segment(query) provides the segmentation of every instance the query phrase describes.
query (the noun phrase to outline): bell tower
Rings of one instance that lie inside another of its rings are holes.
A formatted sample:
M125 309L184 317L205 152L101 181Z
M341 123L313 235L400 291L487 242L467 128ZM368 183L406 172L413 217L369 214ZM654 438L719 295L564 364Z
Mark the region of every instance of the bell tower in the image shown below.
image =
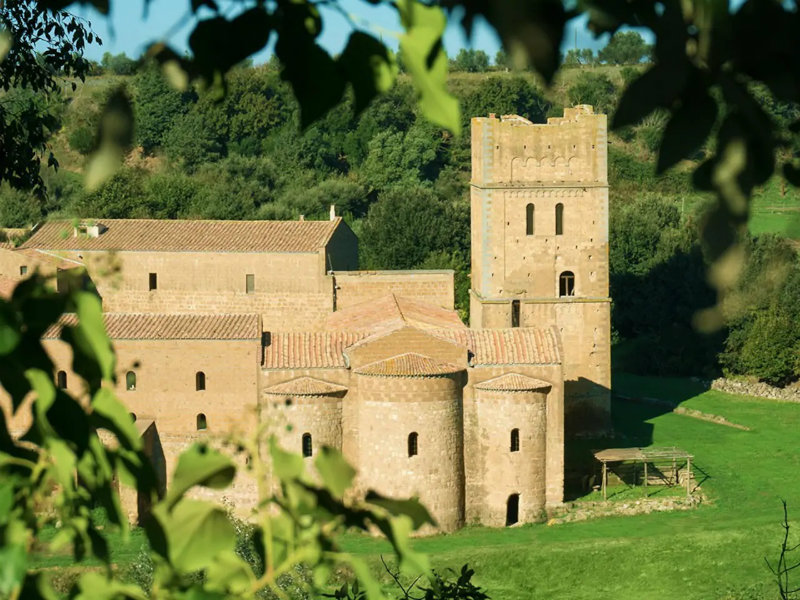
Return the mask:
M610 421L610 318L608 239L607 118L594 112L591 106L581 105L566 109L562 118L549 118L547 124L535 124L517 115L472 118L471 242L472 246L470 318L472 328L556 327L561 337L565 383L565 414L568 433L606 430Z

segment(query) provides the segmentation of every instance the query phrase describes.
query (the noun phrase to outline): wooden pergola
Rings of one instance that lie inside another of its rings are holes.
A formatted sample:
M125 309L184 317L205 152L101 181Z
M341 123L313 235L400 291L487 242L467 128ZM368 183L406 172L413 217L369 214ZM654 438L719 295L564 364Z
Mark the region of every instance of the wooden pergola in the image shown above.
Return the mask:
M601 483L603 499L607 499L608 468L609 463L633 463L635 476L635 466L638 462L643 464L643 483L645 490L645 495L648 482L648 464L659 465L672 468L672 485L677 485L679 470L685 462L686 476L686 490L687 498L691 493L690 485L691 477L691 461L694 456L676 447L649 447L647 448L616 448L606 449L594 452L594 456L602 465L602 474Z

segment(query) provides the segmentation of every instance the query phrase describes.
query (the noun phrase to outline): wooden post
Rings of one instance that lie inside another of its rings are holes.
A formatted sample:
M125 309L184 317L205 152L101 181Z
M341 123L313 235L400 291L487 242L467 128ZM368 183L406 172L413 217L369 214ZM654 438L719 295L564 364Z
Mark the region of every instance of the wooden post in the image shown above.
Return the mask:
M648 473L647 465L647 461L645 459L644 464L644 487L645 497L647 497Z
M678 485L678 477L677 462L675 457L673 457L672 460L672 469L673 473L672 485Z
M686 483L686 487L687 499L690 495L690 482L692 473L691 470L691 457L687 457L687 464Z
M605 501L607 498L607 463L603 460L602 467L602 471L601 482L603 498Z

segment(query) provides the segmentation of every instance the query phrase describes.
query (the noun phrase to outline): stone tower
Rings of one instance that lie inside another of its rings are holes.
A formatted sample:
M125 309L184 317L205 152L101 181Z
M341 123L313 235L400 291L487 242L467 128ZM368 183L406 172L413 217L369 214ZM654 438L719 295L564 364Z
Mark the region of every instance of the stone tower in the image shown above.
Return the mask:
M591 106L582 105L565 109L563 118L549 118L547 124L534 124L519 116L472 118L471 241L472 245L471 328L545 327L555 325L560 332L563 349L565 386L564 391L566 428L568 433L602 431L608 427L610 408L610 318L608 236L607 116L594 113Z

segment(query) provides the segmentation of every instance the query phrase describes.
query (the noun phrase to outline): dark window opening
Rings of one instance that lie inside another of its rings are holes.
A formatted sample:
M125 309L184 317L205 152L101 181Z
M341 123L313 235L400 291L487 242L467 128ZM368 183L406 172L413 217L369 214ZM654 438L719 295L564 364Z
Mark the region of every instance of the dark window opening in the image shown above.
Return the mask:
M136 388L136 375L134 371L129 371L126 375L126 389L129 391L134 391Z
M520 448L520 444L519 429L514 428L516 429L512 429L510 439L510 452L518 452Z
M157 289L157 274L155 273L149 273L149 290L152 291Z
M511 304L511 327L520 327L520 300L513 300Z
M304 433L302 437L302 453L304 457L311 457L313 452L312 437L310 433Z
M22 276L26 275L28 271L28 267L24 265L23 265L19 267L19 268L20 275Z
M563 235L564 207L563 203L558 203L555 208L555 220L556 218L555 227L555 235Z
M527 205L526 210L526 235L534 235L534 214L535 208L533 203Z
M569 271L564 271L559 278L559 296L563 297L568 296L575 296L575 277L573 272Z
M133 422L136 422L137 418L136 414L132 412L128 414L131 418Z
M58 371L57 376L57 387L61 389L67 389L67 375L65 371Z
M199 413L196 417L196 429L199 431L208 429L207 419L205 414Z
M206 380L204 372L196 372L196 391L204 391L206 388Z
M508 497L507 504L506 526L510 526L516 524L519 520L519 494L512 494Z
M418 455L418 432L411 432L408 437L408 456L411 457Z
M246 293L249 294L254 293L255 283L254 274L246 274Z

